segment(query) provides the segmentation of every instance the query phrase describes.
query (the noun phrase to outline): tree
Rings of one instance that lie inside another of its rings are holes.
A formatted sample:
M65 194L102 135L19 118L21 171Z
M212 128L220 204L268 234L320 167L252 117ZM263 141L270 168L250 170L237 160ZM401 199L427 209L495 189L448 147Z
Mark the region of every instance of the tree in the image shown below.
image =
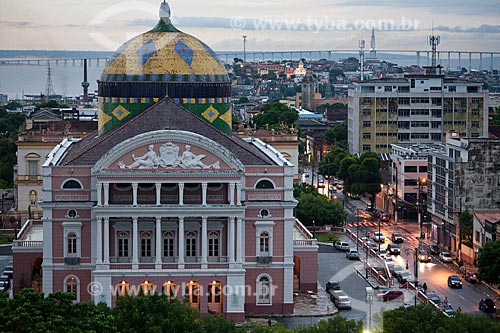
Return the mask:
M343 148L336 146L333 150L326 154L322 161L318 164L318 172L324 176L337 176L338 172L340 168L341 161L348 155L347 151Z
M326 197L319 194L315 188L309 185L302 187L298 185L294 187L294 196L299 202L296 208L296 216L300 221L306 225L313 225L313 220L317 226L328 224L333 224L340 227L345 219L346 215L342 206L340 203L330 200Z
M0 138L0 188L8 188L13 186L13 167L16 162L16 154L17 148L13 139L8 139Z
M500 125L500 107L497 107L496 109L496 113L489 122L489 125Z
M472 243L473 225L473 216L468 209L459 214L460 236L462 241L464 241L470 244Z
M260 112L252 118L253 123L257 125L257 128L262 128L277 129L281 128L281 124L283 123L288 126L292 125L297 121L298 117L298 112L290 108L286 105L278 102L271 102L273 103L263 105Z
M500 284L500 240L487 242L480 250L477 261L478 269L478 278L488 283L495 284Z
M337 125L333 128L329 128L325 133L325 137L328 143L332 144L336 144L338 146L345 148L347 148L347 132L348 134L347 122L343 122L342 124Z

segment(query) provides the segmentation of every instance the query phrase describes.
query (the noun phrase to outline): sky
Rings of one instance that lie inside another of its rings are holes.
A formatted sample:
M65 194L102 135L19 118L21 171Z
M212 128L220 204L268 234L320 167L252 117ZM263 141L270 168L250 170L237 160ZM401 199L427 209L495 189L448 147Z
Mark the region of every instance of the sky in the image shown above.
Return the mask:
M402 50L429 49L427 37L433 32L441 37L438 50L500 51L500 0L282 0L169 0L173 21L177 28L202 40L217 51L237 51L243 48L243 35L247 36L247 51L328 50L357 49L359 39L364 39L369 49L371 28L376 27L376 47L380 50ZM30 0L0 0L0 49L23 50L82 50L113 51L130 38L151 29L158 22L158 13L161 0Z

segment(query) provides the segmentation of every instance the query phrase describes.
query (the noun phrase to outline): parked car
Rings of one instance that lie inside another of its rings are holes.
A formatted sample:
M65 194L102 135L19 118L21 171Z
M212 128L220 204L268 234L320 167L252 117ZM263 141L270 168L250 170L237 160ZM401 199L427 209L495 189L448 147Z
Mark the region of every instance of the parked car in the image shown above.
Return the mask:
M462 283L461 279L457 276L455 275L453 275L448 277L448 287L453 288L462 288Z
M464 275L465 280L473 284L479 283L477 277L475 273L470 271L466 271Z
M455 311L450 304L446 303L447 304L443 304L443 310L442 310L444 314L448 317L454 317L456 313Z
M439 296L433 291L427 291L426 294L426 296L430 302L431 302L438 307L440 306L442 302Z
M387 255L387 253L386 249L383 249L381 248L378 254L381 258L385 259Z
M387 252L392 255L399 255L400 253L400 247L396 244L389 244L387 247Z
M369 242L371 241L367 242L367 246L371 249L376 252L377 251L378 251L379 244L374 242Z
M438 255L440 251L439 246L435 245L431 245L430 248L430 253L436 255L437 253Z
M8 276L10 278L12 278L13 274L13 266L12 266L8 265L10 266L5 266L3 273L4 274Z
M346 254L346 258L348 258L350 260L360 260L358 251L354 249L350 249Z
M381 220L379 221L386 222L390 221L390 219L389 215L384 213L385 214L381 214L379 218Z
M373 236L373 240L376 242L384 243L385 241L385 236L380 232L374 232Z
M401 233L394 233L391 235L391 239L393 243L403 243L404 241L404 239Z
M330 290L340 290L340 285L339 281L335 280L329 280L326 284L326 291L328 292Z
M403 298L404 301L404 294L402 291L398 290L389 290L382 294L379 294L380 297L384 302L397 299L399 298Z
M331 300L338 309L351 309L351 302L349 297L344 291L340 290L333 290L335 291L331 292L330 298Z
M360 238L362 242L366 243L369 242L369 237L364 236Z
M10 279L6 277L2 276L1 278L0 276L0 292L7 291L10 289Z
M494 313L496 312L496 308L495 304L492 299L488 298L484 298L486 299L481 299L479 303L479 310L483 311L487 313Z
M431 261L431 257L427 251L423 250L419 250L418 257L417 255L418 261L423 262L429 262Z
M441 252L439 256L440 260L444 262L452 262L453 258L449 252Z
M399 283L403 284L407 282L412 282L414 281L413 276L409 271L405 270L397 272L397 276L396 277Z
M340 241L339 241L335 243L335 248L342 251L347 251L351 248L350 247L349 243Z

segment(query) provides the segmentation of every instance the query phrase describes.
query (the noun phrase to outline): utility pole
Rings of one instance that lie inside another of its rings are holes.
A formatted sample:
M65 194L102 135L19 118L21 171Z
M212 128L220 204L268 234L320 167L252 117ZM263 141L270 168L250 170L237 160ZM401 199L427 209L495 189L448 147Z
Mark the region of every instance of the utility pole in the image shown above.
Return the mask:
M241 36L243 37L243 49L244 63L246 63L246 44L247 36L245 35Z

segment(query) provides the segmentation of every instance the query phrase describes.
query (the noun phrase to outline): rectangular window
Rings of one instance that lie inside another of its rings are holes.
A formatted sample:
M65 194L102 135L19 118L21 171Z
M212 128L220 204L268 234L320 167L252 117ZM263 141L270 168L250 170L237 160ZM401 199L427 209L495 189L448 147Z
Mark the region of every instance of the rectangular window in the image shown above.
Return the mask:
M371 145L363 145L362 148L363 151L370 151L371 149Z
M168 257L173 257L174 255L174 239L172 238L165 238L164 241L163 256Z
M475 240L476 242L480 242L480 233L479 231L475 231Z
M472 121L471 125L472 127L479 128L479 121Z
M370 116L371 114L371 109L363 109L363 115L366 116Z
M121 257L128 257L129 255L129 239L127 238L119 238L118 241L118 256Z
M217 238L210 238L208 241L209 248L208 255L208 256L215 257L219 256L219 239Z
M187 238L185 239L186 243L186 257L195 257L196 255L196 238Z
M371 127L371 121L363 121L363 127Z
M371 133L363 133L363 139L371 139Z
M70 254L76 254L77 252L77 240L76 236L69 235L67 241L67 253Z
M405 172L417 172L417 166L405 166L404 169Z
M36 178L38 175L38 161L28 161L28 174L29 178Z
M151 242L152 242L151 238L141 238L141 256L144 257L150 257L151 255L152 246Z

